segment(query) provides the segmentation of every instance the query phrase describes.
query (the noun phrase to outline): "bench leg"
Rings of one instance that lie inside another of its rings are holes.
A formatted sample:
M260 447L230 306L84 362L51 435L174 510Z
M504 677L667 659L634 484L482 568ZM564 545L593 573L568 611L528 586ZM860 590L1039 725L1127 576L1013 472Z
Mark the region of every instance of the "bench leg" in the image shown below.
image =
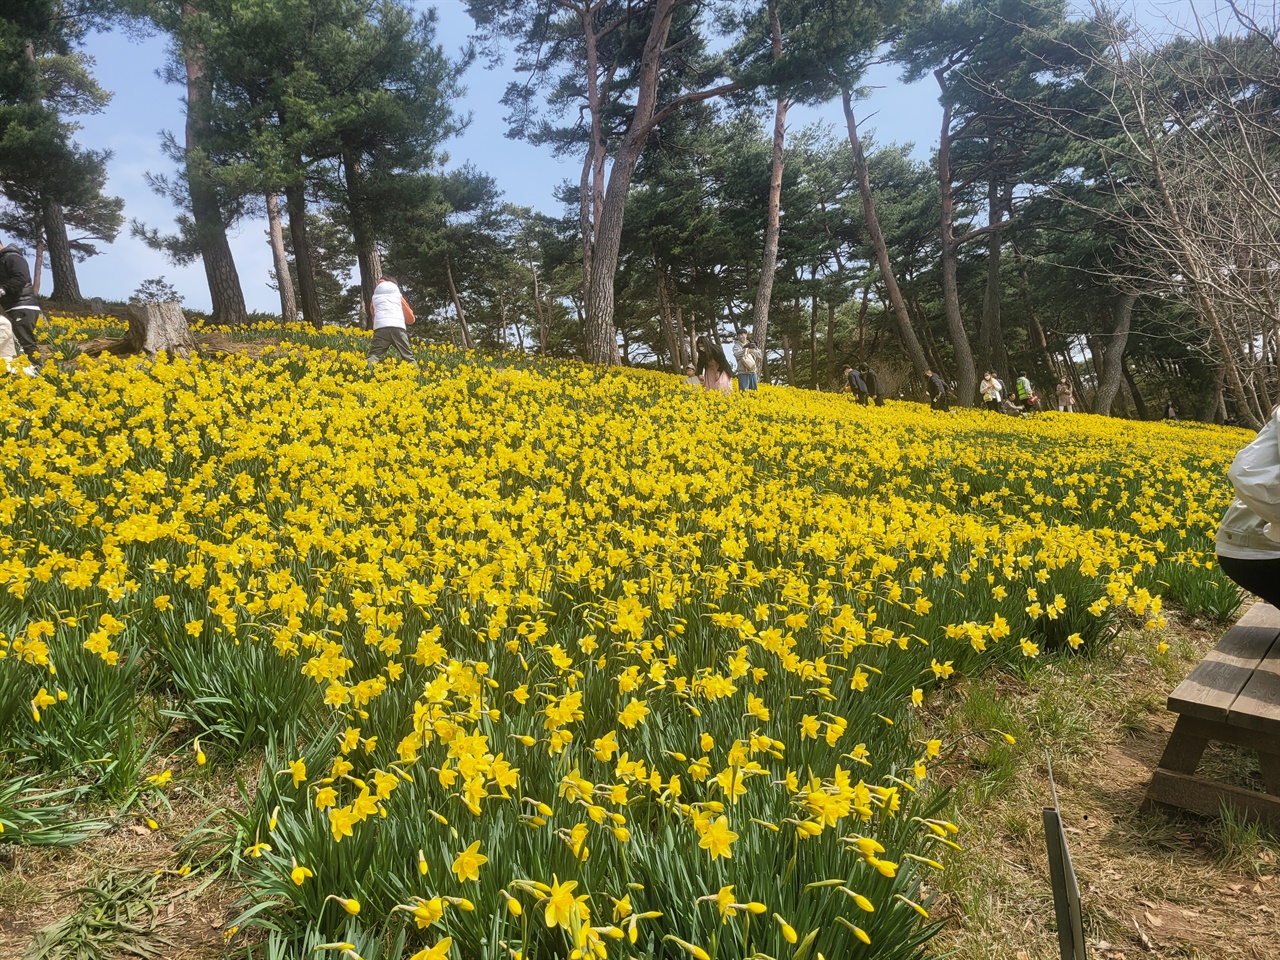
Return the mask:
M1143 813L1154 811L1160 804L1169 804L1171 797L1179 795L1180 791L1176 788L1172 788L1165 773L1169 771L1189 777L1193 775L1202 757L1210 738L1203 722L1195 719L1180 716L1176 722L1140 807Z
M1188 722L1190 718L1179 717L1171 734L1159 764L1159 768L1193 775L1206 749L1209 739L1194 723Z
M1280 754L1260 751L1259 749L1258 754L1261 774L1266 792L1274 796L1280 797Z

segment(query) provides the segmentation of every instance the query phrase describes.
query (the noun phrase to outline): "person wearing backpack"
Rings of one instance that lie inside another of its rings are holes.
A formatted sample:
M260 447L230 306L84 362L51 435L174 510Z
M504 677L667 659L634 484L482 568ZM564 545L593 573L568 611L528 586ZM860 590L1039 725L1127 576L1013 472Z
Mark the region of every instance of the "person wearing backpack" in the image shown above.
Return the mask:
M1238 452L1227 473L1236 497L1220 523L1215 539L1215 550L1220 568L1237 584L1274 606L1280 607L1280 407L1277 407L1252 442Z
M948 393L946 384L942 377L930 369L925 369L924 376L930 399L930 404L933 409L949 413Z
M733 351L736 368L738 383L740 391L751 391L758 390L759 380L759 371L763 359L762 354L755 342L749 338L746 331L740 331L733 345Z
M846 365L843 372L847 382L843 392L856 392L858 403L865 406L868 402L868 388L859 371L855 368Z
M876 406L884 406L884 398L882 394L880 381L877 373L868 365L862 368L861 373L870 397L874 402Z

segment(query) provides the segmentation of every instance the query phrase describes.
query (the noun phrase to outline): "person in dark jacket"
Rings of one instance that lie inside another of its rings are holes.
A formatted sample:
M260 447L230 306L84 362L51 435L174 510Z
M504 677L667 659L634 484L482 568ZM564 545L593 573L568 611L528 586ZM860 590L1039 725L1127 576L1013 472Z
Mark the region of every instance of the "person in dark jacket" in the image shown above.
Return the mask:
M875 405L880 406L884 406L884 399L878 375L871 367L867 366L861 370L862 377L867 387L870 398L874 401Z
M0 248L0 309L9 319L18 345L33 360L39 356L35 334L35 326L41 310L32 286L30 273L25 258L16 246L9 244Z
M924 374L930 398L932 409L949 412L949 403L947 397L947 386L941 377L931 369L925 369Z
M846 366L843 371L846 381L844 392L856 392L860 405L867 405L868 399L868 388L859 371L852 367Z

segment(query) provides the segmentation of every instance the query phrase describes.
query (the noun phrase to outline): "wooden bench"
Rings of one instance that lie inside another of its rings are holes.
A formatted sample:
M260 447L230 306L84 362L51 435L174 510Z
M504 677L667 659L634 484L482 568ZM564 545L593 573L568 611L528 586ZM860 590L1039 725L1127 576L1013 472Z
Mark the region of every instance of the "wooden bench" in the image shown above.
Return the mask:
M1280 610L1258 601L1168 697L1168 709L1179 715L1143 803L1144 810L1160 803L1208 816L1218 816L1224 801L1248 816L1280 820ZM1257 751L1265 793L1196 777L1195 771L1210 740L1233 744Z

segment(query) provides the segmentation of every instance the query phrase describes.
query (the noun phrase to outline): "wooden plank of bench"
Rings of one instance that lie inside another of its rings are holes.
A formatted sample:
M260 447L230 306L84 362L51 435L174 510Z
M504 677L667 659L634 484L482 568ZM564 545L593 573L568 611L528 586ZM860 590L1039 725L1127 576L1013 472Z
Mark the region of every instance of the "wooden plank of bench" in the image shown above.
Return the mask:
M1237 626L1251 626L1268 627L1280 630L1280 610L1262 601L1256 601L1237 622Z
M1251 625L1242 623L1230 629L1219 643L1192 671L1168 698L1168 708L1175 712L1211 720L1226 720L1233 704L1280 636L1280 626Z
M1146 803L1160 803L1188 810L1209 817L1218 817L1224 800L1245 814L1255 817L1280 820L1280 798L1235 786L1213 782L1191 775L1157 768L1147 793Z
M1228 724L1280 737L1280 644L1276 644L1269 656L1259 664L1229 709L1227 719Z

